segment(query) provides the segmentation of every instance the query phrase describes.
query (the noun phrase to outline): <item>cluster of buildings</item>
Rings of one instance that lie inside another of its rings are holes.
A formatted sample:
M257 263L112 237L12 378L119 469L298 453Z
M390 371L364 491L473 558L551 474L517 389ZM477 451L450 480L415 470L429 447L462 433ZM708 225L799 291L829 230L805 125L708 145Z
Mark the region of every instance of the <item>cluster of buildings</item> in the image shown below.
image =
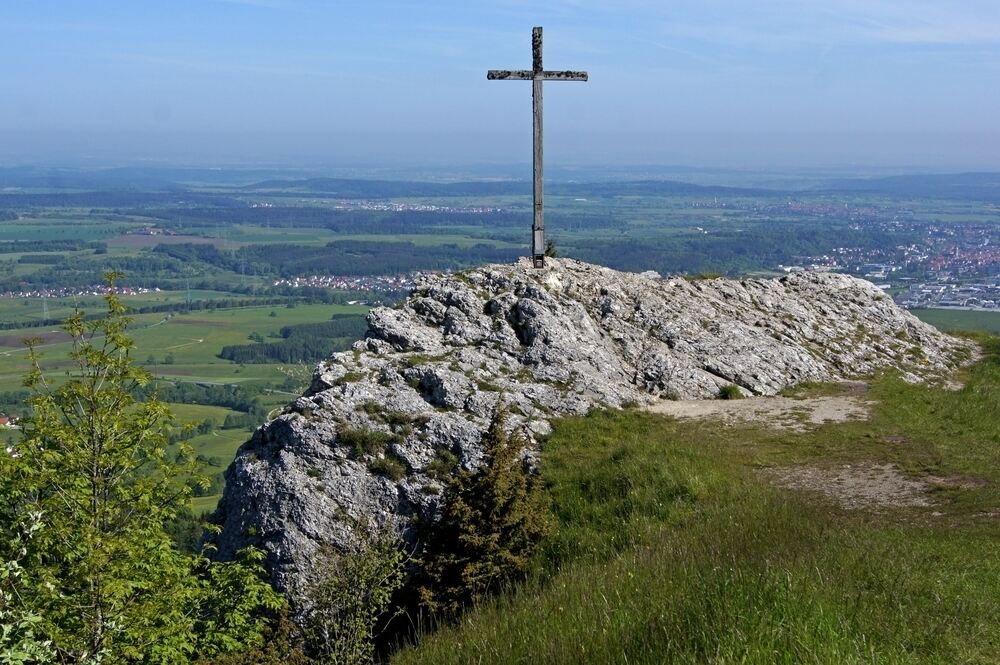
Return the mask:
M499 213L505 210L499 207L477 206L458 207L437 205L426 203L419 203L381 200L338 200L333 208L339 210L360 210L402 212L406 211L452 213L465 213L486 214Z
M931 282L913 283L903 292L896 297L897 303L906 308L954 308L992 310L1000 311L1000 278L978 282L953 282L942 279Z
M913 210L906 208L886 207L829 201L808 201L792 200L771 203L754 200L715 199L711 201L698 201L691 204L695 208L711 208L735 210L747 213L750 219L771 218L793 216L847 220L864 223L901 221L910 219L914 214Z
M778 266L785 272L810 269L842 271L869 279L886 288L900 288L906 291L896 299L906 307L959 307L992 309L1000 304L1000 296L997 292L997 282L1000 278L1000 226L980 223L934 223L902 222L895 220L878 224L877 228L889 232L906 232L911 238L907 244L879 247L847 246L835 248L825 255L802 257L798 266Z
M130 234L134 235L157 236L173 236L177 234L174 230L162 228L155 226L146 226L129 231Z
M132 287L125 287L121 286L109 287L105 285L91 285L93 286L75 287L43 288L25 290L0 292L0 298L7 298L14 299L79 297L92 296L101 296L111 293L123 296L129 296L160 292L160 288Z
M17 428L18 417L16 416L0 413L0 428Z
M402 274L391 276L339 276L317 275L280 279L273 282L273 286L285 286L294 288L311 287L357 291L390 292L406 291L412 288L419 273L413 274Z

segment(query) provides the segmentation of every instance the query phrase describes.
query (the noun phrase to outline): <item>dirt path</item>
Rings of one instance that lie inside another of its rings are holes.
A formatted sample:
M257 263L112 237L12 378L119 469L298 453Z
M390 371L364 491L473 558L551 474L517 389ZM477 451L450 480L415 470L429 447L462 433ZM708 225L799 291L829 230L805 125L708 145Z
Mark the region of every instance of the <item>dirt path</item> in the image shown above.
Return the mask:
M867 387L863 384L845 384L850 392L842 395L801 398L775 397L758 397L734 400L689 400L663 401L648 407L651 412L681 419L716 419L728 425L749 424L759 424L779 429L802 431L821 424L867 419L869 411L864 396Z
M818 494L848 509L876 510L890 508L930 507L934 504L927 494L935 483L944 483L940 478L912 478L904 475L893 464L858 463L831 468L823 468L811 466L783 467L767 469L760 472L780 487Z
M897 509L915 509L933 510L935 504L931 490L936 487L963 487L967 480L929 476L915 477L905 474L895 464L862 461L838 466L820 466L808 465L766 468L759 470L760 475L779 487L811 494L833 502L847 509L880 512ZM800 398L780 397L762 397L734 400L663 401L648 407L651 412L682 419L709 419L731 426L751 424L770 428L803 432L825 423L867 420L872 403L867 397L867 384L860 382L842 383L842 394ZM942 387L953 390L962 388L961 375L957 375ZM941 512L930 512L935 517Z
M169 350L176 349L196 344L200 344L204 342L204 339L187 338L191 340L191 341L167 347L163 350Z

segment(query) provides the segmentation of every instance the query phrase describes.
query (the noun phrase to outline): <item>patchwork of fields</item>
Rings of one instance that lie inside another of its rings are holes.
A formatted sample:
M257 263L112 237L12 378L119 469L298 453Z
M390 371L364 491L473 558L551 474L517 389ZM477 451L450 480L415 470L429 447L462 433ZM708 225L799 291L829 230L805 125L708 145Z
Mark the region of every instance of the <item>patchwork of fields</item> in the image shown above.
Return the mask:
M0 193L0 294L18 294L0 298L0 412L18 414L21 378L27 369L22 340L36 336L46 370L56 382L66 370L69 345L57 325L77 308L99 314L103 302L89 291L109 268L123 273L121 284L144 293L124 297L134 311L134 358L167 386L196 386L197 390L171 392L178 421L200 423L208 430L188 440L221 470L256 423L306 386L319 348L281 335L286 326L329 323L335 315L362 315L368 307L338 303L392 299L401 294L288 287L289 279L314 275L350 277L339 283L379 289L363 279L390 276L405 285L415 271L456 269L493 261L508 261L525 252L531 216L529 183L495 181L447 183L328 179L246 181L237 173L228 181L214 173L186 186L171 180L145 190L113 182L105 192L94 188L101 174L88 174L76 187L65 172L52 187L9 187ZM547 189L546 228L559 253L625 270L657 270L664 274L716 271L736 275L774 275L778 264L795 264L848 243L862 253L923 242L925 225L988 225L996 220L995 206L974 198L931 196L920 190L787 192L646 180L554 183ZM944 329L1000 332L1000 313L924 310L915 314ZM217 493L197 500L198 510L213 506ZM350 338L330 338L329 351L346 346ZM264 353L263 347L283 344L290 353ZM306 353L310 361L274 362ZM219 357L225 347L242 347L225 355L243 363Z
M363 306L308 304L289 306L266 306L194 311L189 313L145 314L137 316L130 331L136 345L132 356L164 383L181 384L242 386L255 396L264 411L282 406L307 385L314 363L279 364L267 363L241 364L219 358L218 354L225 345L249 344L249 336L255 334L267 340L281 339L279 330L286 326L325 322L335 315L362 315L368 310ZM57 326L0 332L0 392L17 390L29 366L22 340L26 337L39 337L43 367L55 383L69 366L68 355L71 345ZM228 416L240 416L242 412L214 405L169 403L179 426L211 421L211 431L187 440L209 463L209 475L220 473L232 458L237 448L250 435L251 427L222 428ZM42 314L34 301L28 307L9 300L0 300L0 311L9 317L12 310L26 319ZM124 298L130 306L180 301L187 293L162 293L152 297L138 296ZM48 306L49 317L64 317L72 311L72 303L57 301ZM194 499L196 512L213 508L219 497L215 494ZM87 298L85 312L100 312L99 303ZM219 294L203 292L191 296L208 297Z

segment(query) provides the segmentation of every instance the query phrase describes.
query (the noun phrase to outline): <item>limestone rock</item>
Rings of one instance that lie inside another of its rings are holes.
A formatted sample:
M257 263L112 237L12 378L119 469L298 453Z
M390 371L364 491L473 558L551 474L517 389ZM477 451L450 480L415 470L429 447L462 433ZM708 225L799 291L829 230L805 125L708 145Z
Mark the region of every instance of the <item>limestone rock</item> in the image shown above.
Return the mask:
M357 524L393 528L412 540L414 518L434 522L442 485L432 470L437 457L451 458L470 470L482 462L479 438L501 398L511 411L510 426L524 429L531 439L548 432L553 415L583 414L593 407L619 407L665 399L711 399L730 382L753 395L773 395L793 383L865 377L883 368L898 368L909 381L947 373L969 353L971 344L945 335L899 308L874 284L839 274L799 273L776 279L732 280L662 279L655 273L630 274L566 259L548 259L544 269L532 269L526 259L514 265L489 265L458 275L428 276L398 309L377 308L368 315L369 331L352 352L336 353L318 366L310 390L251 436L226 473L227 485L217 512L219 557L229 557L251 542L265 548L268 568L278 586L294 593L319 545L345 546ZM379 459L389 455L405 473L398 479L379 474Z

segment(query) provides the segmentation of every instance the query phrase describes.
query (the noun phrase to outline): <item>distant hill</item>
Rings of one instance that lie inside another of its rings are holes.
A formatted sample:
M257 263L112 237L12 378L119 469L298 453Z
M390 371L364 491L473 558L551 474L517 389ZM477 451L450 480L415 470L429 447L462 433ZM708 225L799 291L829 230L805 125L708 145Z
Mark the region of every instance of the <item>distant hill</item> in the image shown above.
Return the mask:
M970 172L953 174L904 175L867 179L846 179L831 182L825 189L835 192L885 193L890 195L956 199L970 199L992 201L1000 201L1000 173L992 172Z
M292 194L305 192L346 198L442 197L530 195L533 187L529 181L478 181L447 183L408 181L328 178L312 178L295 180L272 179L243 187L244 191L275 190ZM557 196L584 196L685 195L778 195L777 191L716 186L704 186L670 180L643 180L639 181L586 183L546 183L545 193Z

